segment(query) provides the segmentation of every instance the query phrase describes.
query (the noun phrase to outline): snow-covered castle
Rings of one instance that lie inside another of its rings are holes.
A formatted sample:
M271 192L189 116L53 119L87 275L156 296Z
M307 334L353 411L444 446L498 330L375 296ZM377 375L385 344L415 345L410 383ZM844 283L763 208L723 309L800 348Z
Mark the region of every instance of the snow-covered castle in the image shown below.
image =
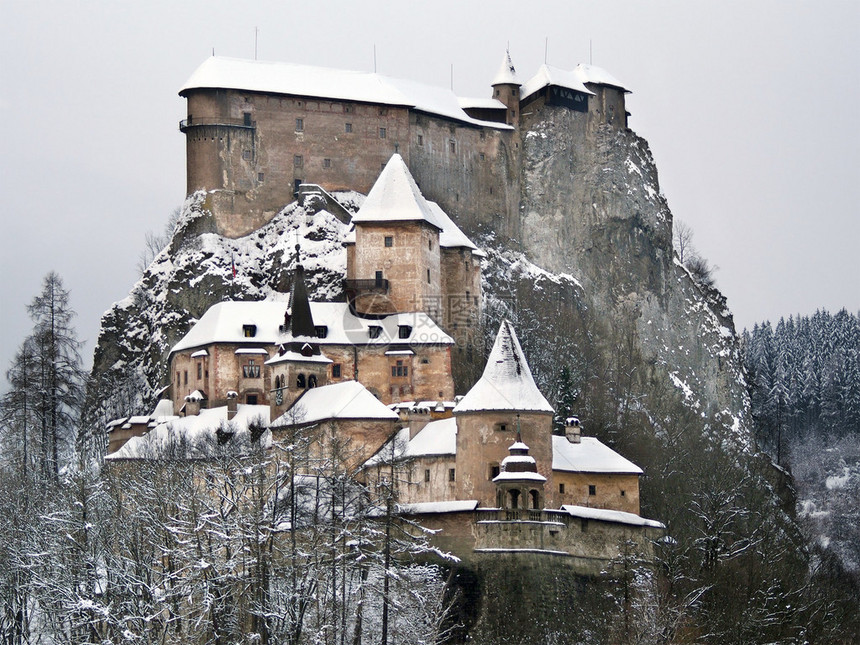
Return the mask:
M225 423L236 432L247 432L253 423L265 425L272 439L324 428L350 443L350 466L368 485L390 476L391 467L398 467L401 511L440 531L435 541L462 557L483 553L522 550L572 558L582 571L596 571L618 555L619 546L633 538L646 558L663 525L639 516L639 468L593 437L582 436L578 419L570 419L564 436L552 435L553 409L536 385L511 323L502 323L480 380L463 396L456 398L450 353L456 340L447 330L473 327L481 312L481 252L438 205L425 199L402 156L393 154L352 219L353 228L343 242L346 255L346 302L313 302L308 295L299 247L289 301L222 302L213 306L169 352L170 398L162 401L151 416L124 418L110 424L110 461L159 457L159 448L180 437L186 447L224 433Z
M272 218L305 185L317 185L328 191L348 189L366 194L393 153L401 155L425 195L468 229L481 224L501 234L518 238L523 138L546 118L546 108L564 107L571 116L570 128L582 134L600 127L627 128L625 95L630 91L604 70L580 63L572 72L543 64L533 76L521 84L508 53L491 82L490 96L464 99L445 89L376 74L280 63L212 57L205 61L182 87L179 94L187 99L187 117L179 123L187 139L187 193L205 189L221 235L242 237Z

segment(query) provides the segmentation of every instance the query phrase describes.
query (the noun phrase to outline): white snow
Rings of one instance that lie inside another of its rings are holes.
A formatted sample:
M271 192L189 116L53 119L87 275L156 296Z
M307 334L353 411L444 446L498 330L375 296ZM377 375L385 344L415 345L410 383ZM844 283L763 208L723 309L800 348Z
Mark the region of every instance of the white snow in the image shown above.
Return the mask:
M352 219L353 223L403 221L423 221L441 230L443 226L436 218L428 202L424 197L401 156L395 152L389 160L374 184L361 207Z
M205 346L215 343L250 345L249 349L259 350L260 345L276 345L294 340L289 334L281 333L278 326L283 325L287 304L281 301L264 300L252 302L223 302L213 305L178 343L172 348L171 353ZM440 329L427 314L420 312L394 314L378 320L372 320L356 317L345 302L335 303L310 302L311 312L315 324L328 326L328 336L323 339L312 339L320 345L389 344L419 345L426 344L453 344L453 339ZM247 324L257 325L256 335L252 338L246 338L242 327ZM383 327L378 338L370 339L368 331L369 326ZM412 327L408 338L399 338L399 326Z
M398 420L399 416L380 401L358 381L345 381L306 390L285 413L272 422L271 427L275 428L298 424L316 423L332 419L359 419Z
M524 84L520 89L520 96L521 100L526 98L537 92L547 86L555 86L562 87L589 95L595 94L586 87L578 74L574 72L564 70L544 64L539 68L537 73Z
M268 350L261 348L237 348L234 353L238 355L246 355L244 354L253 355L268 355Z
M457 427L455 418L447 418L428 423L410 441L409 436L410 432L409 428L403 428L373 456L365 462L364 467L372 467L391 459L398 460L423 457L444 456L454 456L456 452L456 441Z
M501 64L492 81L491 86L502 84L511 84L520 85L509 51L506 51Z
M630 93L630 90L626 88L623 84L605 70L599 67L592 65L581 63L576 66L573 72L583 83L595 84L612 86L622 89L626 93Z
M425 514L440 513L463 512L473 511L477 508L478 500L455 500L449 501L427 502L397 505L398 511L405 514Z
M546 478L535 472L502 472L493 479L492 482L509 481L516 481L525 480L541 482L545 482Z
M209 355L207 350L203 349L195 352L191 354L191 359L205 357Z
M643 518L635 514L621 511L601 509L572 505L562 505L561 509L572 516L580 518L627 524L638 526L645 526L657 528L665 528L664 524L654 520Z
M463 109L494 109L505 110L507 109L506 105L497 99L493 98L475 97L458 97L458 105Z
M224 88L260 92L407 107L466 123L499 129L511 129L505 124L483 121L469 117L460 107L456 96L450 90L426 85L409 80L391 78L375 73L342 70L289 63L248 60L212 56L201 64L179 91L180 96L193 89Z
M265 365L272 365L284 362L312 363L329 364L334 362L323 354L305 356L299 352L287 351L266 361Z
M202 457L209 456L211 449L216 443L216 431L221 428L239 435L248 433L249 426L253 423L268 425L270 417L270 408L266 405L241 405L237 406L237 414L232 420L227 421L227 406L201 410L199 414L185 417L175 417L159 423L145 435L131 438L117 451L104 457L110 460L159 458L165 456L173 446L181 446L186 449L185 456ZM269 437L263 437L261 441L267 442Z
M626 459L594 437L581 437L580 443L572 443L562 436L552 436L553 462L552 467L554 471L630 474L643 474L642 469L632 462Z
M829 490L836 490L844 488L847 485L850 478L850 469L844 466L842 475L832 475L827 477L825 481L826 488Z
M494 410L499 411L524 411L553 413L553 408L538 390L511 323L505 319L502 323L481 378L461 400L454 410L455 414L469 412Z

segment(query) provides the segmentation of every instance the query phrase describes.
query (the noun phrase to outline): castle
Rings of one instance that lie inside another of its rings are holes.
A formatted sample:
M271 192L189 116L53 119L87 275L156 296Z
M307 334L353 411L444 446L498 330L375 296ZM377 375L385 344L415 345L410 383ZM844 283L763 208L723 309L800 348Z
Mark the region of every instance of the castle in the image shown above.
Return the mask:
M545 107L566 109L576 116L573 127L587 131L603 126L627 128L625 97L629 90L604 70L580 63L572 72L544 65L526 83L520 83L508 53L491 83L492 95L484 98L459 98L447 90L372 73L354 72L299 65L212 57L203 63L179 91L187 101L187 116L179 125L186 137L188 194L201 189L208 192L208 204L221 234L237 238L258 228L292 200L303 184L315 184L327 190L351 189L366 194L391 155L400 154L423 193L468 230L482 225L502 235L518 238L522 138L545 117Z
M188 102L188 117L179 125L187 139L188 193L202 190L219 234L235 238L256 230L295 198L316 200L317 216L334 216L353 225L345 240L344 302L314 302L308 297L299 244L293 261L294 279L288 301L222 302L211 307L169 353L167 396L150 416L122 418L109 425L109 461L157 457L159 447L179 436L189 445L217 434L220 443L255 424L265 426L274 440L309 431L322 446L324 429L350 445L349 466L369 486L389 478L398 469L400 511L439 531L434 541L464 558L483 553L528 551L572 558L580 570L593 573L619 555L620 544L634 540L646 559L664 526L639 516L639 468L594 438L583 436L578 419L568 419L564 436L552 434L553 408L537 388L511 323L502 323L480 379L462 396L455 396L451 349L471 338L482 311L481 251L453 220L487 224L502 234L516 236L520 141L548 105L576 113L575 127L626 127L625 88L604 71L582 64L571 72L544 66L522 85L507 54L485 99L458 99L449 92L379 75L210 57L179 92ZM341 207L329 192L350 189L368 195L354 215Z

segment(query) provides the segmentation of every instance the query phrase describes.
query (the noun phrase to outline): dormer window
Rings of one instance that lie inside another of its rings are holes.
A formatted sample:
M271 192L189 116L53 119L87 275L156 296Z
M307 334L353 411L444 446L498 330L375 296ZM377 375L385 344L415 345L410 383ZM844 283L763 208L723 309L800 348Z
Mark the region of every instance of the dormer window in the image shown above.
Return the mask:
M379 338L383 327L379 326L372 325L368 327L368 337L371 339L375 339Z
M412 327L407 325L398 325L398 337L401 339L408 339L412 332Z
M246 338L252 338L256 336L257 326L253 324L246 324L242 326L243 332L243 336Z
M316 337L322 339L326 338L328 334L328 327L324 325L315 326Z

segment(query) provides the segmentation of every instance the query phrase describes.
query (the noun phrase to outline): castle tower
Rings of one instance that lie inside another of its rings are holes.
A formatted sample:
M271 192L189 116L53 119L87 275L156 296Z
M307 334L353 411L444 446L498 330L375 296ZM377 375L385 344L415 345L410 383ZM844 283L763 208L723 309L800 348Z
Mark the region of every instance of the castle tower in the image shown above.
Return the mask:
M553 409L537 388L511 323L503 321L481 378L454 409L458 430L456 440L457 451L456 486L458 499L477 499L480 505L494 505L497 500L495 479L501 472L501 468L512 444L525 442L530 447L536 470L548 483L552 491L552 423Z
M509 51L506 50L505 55L499 69L493 79L491 85L493 89L493 98L497 99L507 107L506 123L515 127L519 125L520 105L520 83L517 78L516 71L511 59Z
M278 418L304 390L327 384L327 367L332 361L321 353L312 316L302 265L297 263L295 273L293 287L290 295L291 307L285 314L285 320L282 329L287 335L277 355L265 363L272 369L272 390L270 398L272 411L271 418Z
M441 321L441 264L440 233L443 227L437 220L400 155L394 154L384 168L362 206L353 218L355 226L355 248L347 254L353 265L347 267L347 292L357 312L365 314L386 314L398 312L423 311L437 321Z

